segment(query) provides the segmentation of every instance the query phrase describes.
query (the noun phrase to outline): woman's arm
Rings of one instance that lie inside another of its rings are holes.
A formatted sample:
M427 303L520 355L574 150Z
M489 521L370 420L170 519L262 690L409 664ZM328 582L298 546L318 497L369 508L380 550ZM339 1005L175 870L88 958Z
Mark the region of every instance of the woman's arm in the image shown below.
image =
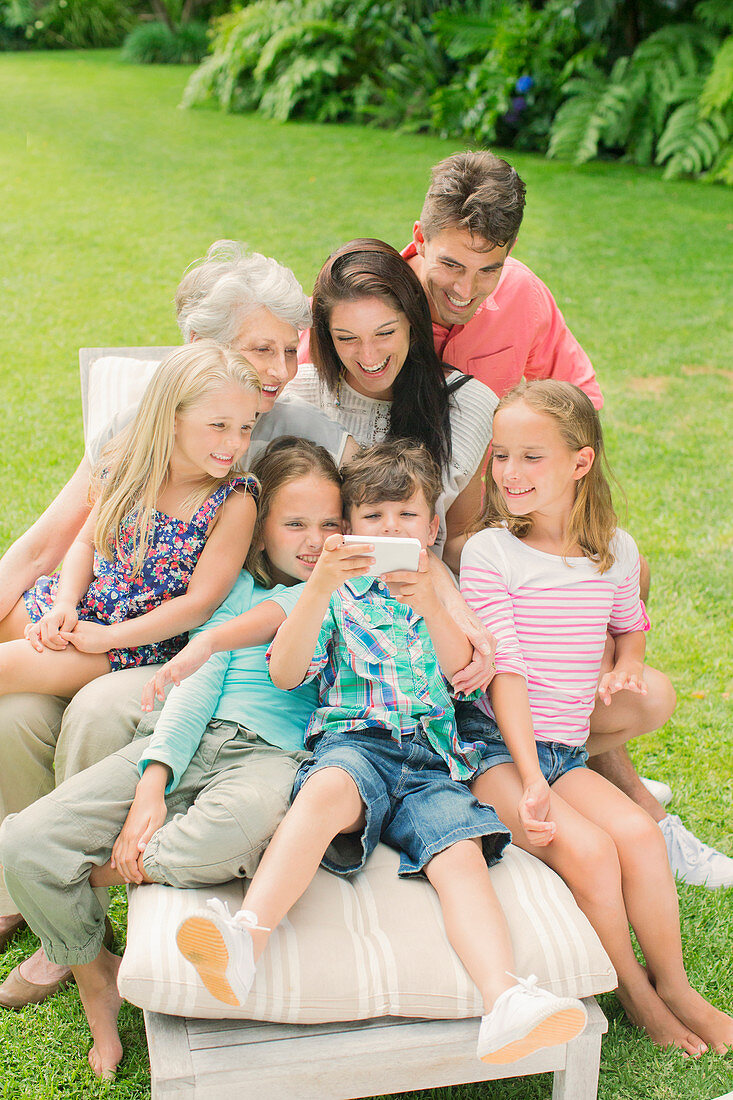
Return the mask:
M91 623L80 622L73 632L66 632L62 635L83 652L105 652L117 648L127 648L153 643L185 632L199 626L209 618L230 592L243 565L250 543L256 515L256 506L251 494L232 492L222 506L194 570L186 592L168 600L144 615L107 626Z
M459 571L461 552L467 539L466 529L477 519L481 509L483 486L483 472L488 456L488 448L469 481L458 495L446 513L446 539L443 551L443 559L456 575Z
M435 589L443 605L463 631L473 647L473 651L470 662L451 679L455 692L467 695L478 689L485 691L494 674L494 655L496 647L496 641L490 631L486 629L478 616L467 604L456 584L452 573L442 560L430 552L428 559Z
M58 566L88 517L91 507L89 500L90 464L84 457L74 473L49 506L30 528L11 545L0 560L0 620L7 615L20 597L43 575L51 573Z

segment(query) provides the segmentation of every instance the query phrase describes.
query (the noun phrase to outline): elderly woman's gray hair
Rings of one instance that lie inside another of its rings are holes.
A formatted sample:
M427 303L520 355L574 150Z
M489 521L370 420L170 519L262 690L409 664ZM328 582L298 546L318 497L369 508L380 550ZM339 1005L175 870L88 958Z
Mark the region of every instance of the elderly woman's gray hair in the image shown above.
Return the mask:
M300 330L310 327L312 318L309 302L293 272L273 259L255 252L248 253L243 245L235 241L221 240L211 246L203 260L197 262L187 271L177 289L175 299L177 318L184 340L188 342L195 337L212 339L227 346L235 340L245 317L263 306L280 319Z

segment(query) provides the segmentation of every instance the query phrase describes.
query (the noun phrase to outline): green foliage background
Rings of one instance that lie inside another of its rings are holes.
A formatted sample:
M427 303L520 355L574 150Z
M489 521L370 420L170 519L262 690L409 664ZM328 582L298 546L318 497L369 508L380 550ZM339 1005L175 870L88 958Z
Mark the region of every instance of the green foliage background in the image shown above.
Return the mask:
M733 86L733 11L728 0L704 0L694 6L684 0L647 0L631 6L608 0L546 0L542 4L525 0L395 0L391 4L364 0L254 0L214 21L212 52L187 86L184 105L216 103L228 111L258 110L267 117L283 120L298 117L319 121L350 120L456 136L483 145L499 141L521 149L536 149L581 163L601 153L622 153L633 162L666 164L665 178L706 175L711 180L732 182Z

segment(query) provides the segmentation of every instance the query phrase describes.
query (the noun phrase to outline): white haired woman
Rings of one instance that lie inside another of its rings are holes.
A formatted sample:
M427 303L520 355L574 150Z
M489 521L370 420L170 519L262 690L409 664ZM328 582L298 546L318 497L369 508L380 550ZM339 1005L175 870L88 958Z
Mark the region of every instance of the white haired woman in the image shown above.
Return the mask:
M207 337L241 352L258 373L262 386L262 402L246 461L253 459L271 439L288 433L325 446L339 463L353 448L347 433L320 411L298 399L280 398L281 391L297 370L298 333L312 323L309 302L293 273L272 259L246 251L234 241L218 241L185 274L176 293L177 318L185 342ZM25 807L68 778L130 742L141 718L140 696L151 669L131 668L100 677L78 692L74 699L19 693L0 698L0 819ZM10 547L0 562L0 619L7 614L28 587L57 567L88 516L90 473L104 444L127 424L135 411L131 408L120 413L92 443L75 473L37 522ZM40 950L14 970L0 987L0 1006L15 1007L42 1001L70 979L69 969L51 964ZM0 881L0 951L23 923Z

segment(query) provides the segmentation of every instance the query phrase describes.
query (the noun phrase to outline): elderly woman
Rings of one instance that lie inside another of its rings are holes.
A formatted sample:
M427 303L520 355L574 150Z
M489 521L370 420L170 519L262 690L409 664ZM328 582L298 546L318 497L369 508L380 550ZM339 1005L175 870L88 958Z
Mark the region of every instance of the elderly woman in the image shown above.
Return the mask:
M261 410L246 460L252 459L274 437L288 433L324 445L339 463L350 449L347 433L323 413L297 398L281 398L282 389L297 369L298 334L312 322L308 301L291 270L257 253L247 254L236 242L222 241L213 245L205 258L185 274L176 294L177 317L185 342L206 337L239 350L257 370L262 384ZM140 696L151 669L139 668L112 673L88 685L70 701L60 697L17 694L0 698L0 819L29 805L63 780L130 742L141 717ZM132 416L134 409L123 411L91 445L75 473L40 519L10 547L0 562L0 618L7 612L40 575L51 572L60 562L89 512L89 483L91 470L103 446ZM51 965L40 950L11 973L0 988L0 1004L10 1008L42 1001L70 978L68 969ZM23 922L0 884L0 951Z
M348 242L331 255L317 277L312 301L313 323L309 342L313 364L302 364L294 381L286 387L286 396L299 396L325 411L363 447L385 439L413 438L425 443L443 471L443 491L435 507L441 522L435 548L456 573L467 526L478 514L481 502L482 470L491 436L492 417L499 399L489 387L461 372L443 366L435 352L429 307L422 286L409 265L395 249L380 240L364 238Z

